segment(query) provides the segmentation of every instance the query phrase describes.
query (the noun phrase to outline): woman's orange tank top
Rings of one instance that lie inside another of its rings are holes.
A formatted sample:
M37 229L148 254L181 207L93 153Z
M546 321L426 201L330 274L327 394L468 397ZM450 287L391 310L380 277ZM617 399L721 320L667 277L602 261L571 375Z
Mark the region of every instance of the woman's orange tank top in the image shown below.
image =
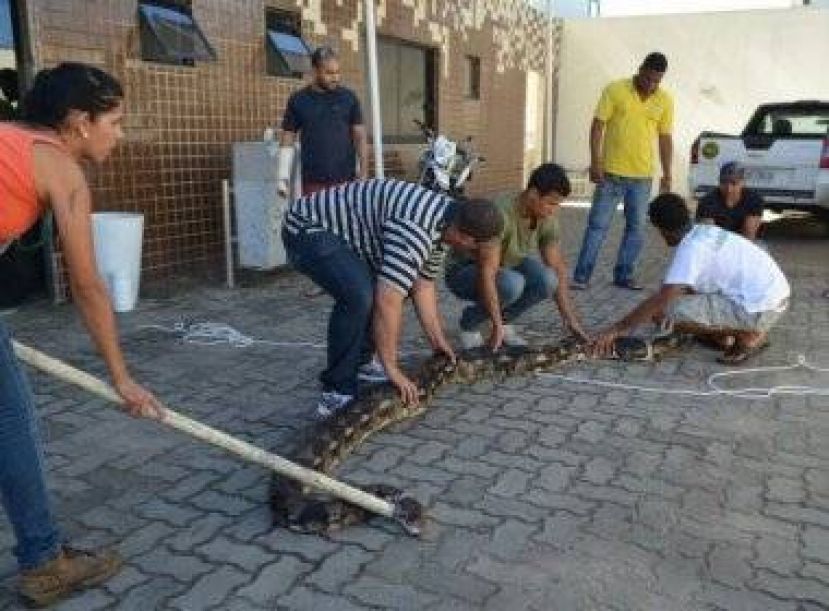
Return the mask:
M35 224L43 211L43 206L38 197L35 184L33 158L34 143L49 143L63 149L62 143L56 138L41 134L14 123L0 123L0 245L18 238Z

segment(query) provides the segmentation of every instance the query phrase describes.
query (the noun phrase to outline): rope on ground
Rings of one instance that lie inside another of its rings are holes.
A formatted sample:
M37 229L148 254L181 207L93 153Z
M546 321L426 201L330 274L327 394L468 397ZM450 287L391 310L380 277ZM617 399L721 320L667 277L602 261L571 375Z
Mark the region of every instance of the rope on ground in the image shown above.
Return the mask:
M195 322L184 320L169 327L155 324L141 325L138 329L153 329L172 334L177 334L184 343L207 346L229 345L234 348L248 348L255 345L265 345L274 347L303 348L318 350L327 350L327 344L302 341L278 341L261 339L246 335L226 323L208 322ZM399 351L399 356L406 357L422 354L420 351L411 350Z
M139 329L155 329L165 332L179 335L184 343L209 346L220 345L228 345L235 348L246 348L258 344L280 347L304 348L326 350L326 344L302 341L291 342L287 341L274 341L255 338L244 334L229 325L223 323L182 321L175 324L171 327L153 324L140 326Z
M725 371L712 374L706 380L708 390L684 389L645 386L598 379L583 378L553 373L540 373L539 377L586 385L631 391L670 395L678 395L702 397L727 396L740 399L755 400L770 399L776 396L829 396L829 388L804 385L779 385L767 387L757 387L725 388L720 383L724 380L754 374L769 374L794 371L798 369L803 369L815 374L829 374L829 368L819 367L808 362L805 355L799 354L795 363L781 366L767 366Z

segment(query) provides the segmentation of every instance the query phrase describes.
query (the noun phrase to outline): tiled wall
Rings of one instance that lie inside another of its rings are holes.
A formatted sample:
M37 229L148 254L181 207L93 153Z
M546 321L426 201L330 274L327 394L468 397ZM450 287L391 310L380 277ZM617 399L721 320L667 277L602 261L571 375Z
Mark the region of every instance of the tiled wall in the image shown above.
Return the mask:
M85 61L101 66L123 79L127 98L127 138L113 159L93 174L96 209L142 211L145 215L144 280L162 279L217 263L222 256L220 180L229 177L232 142L260 138L264 128L278 123L288 97L302 82L265 75L264 12L266 5L302 13L304 38L313 45L326 42L340 49L345 82L365 100L363 75L362 0L192 0L193 14L218 54L218 61L190 67L167 66L140 60L136 0L28 0L34 59L39 68L67 60ZM525 70L544 71L547 23L519 0L378 0L378 32L439 49L438 119L441 130L455 136L473 135L489 163L475 178L473 191L490 192L520 186L522 170ZM470 54L482 57L481 100L464 99L462 76L464 56Z

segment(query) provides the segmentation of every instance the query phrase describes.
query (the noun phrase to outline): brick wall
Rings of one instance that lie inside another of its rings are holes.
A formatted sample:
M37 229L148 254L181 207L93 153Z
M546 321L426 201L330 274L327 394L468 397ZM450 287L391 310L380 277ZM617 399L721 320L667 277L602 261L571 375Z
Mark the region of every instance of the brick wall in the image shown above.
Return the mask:
M69 60L85 61L107 69L120 78L126 88L127 138L110 163L91 173L96 209L140 211L145 213L144 280L161 279L214 264L222 257L220 181L230 175L231 143L260 138L264 127L278 123L288 96L302 81L266 76L264 38L264 11L266 6L301 12L304 38L313 45L326 42L340 50L345 83L357 90L367 107L363 79L362 0L193 0L193 14L217 53L219 60L182 68L140 60L137 2L128 0L29 0L32 54L38 68ZM378 33L428 46L438 50L438 118L440 130L456 138L472 134L489 163L476 175L471 191L483 193L518 187L522 177L524 103L526 70L544 71L545 22L518 0L379 0L378 5ZM467 100L463 91L463 64L466 54L481 57L481 100ZM411 145L397 154L411 174Z

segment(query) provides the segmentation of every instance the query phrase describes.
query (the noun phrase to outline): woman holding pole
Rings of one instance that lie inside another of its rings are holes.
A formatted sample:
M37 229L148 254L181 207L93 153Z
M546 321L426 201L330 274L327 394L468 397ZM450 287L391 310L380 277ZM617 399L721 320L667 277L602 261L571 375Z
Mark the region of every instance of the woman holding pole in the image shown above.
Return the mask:
M22 106L22 123L0 123L0 252L33 225L47 209L53 212L70 280L71 293L93 340L106 363L114 386L130 415L162 419L165 410L158 400L130 377L119 344L115 320L105 287L96 270L92 237L90 191L80 164L84 162L103 163L123 136L123 90L117 80L102 70L82 64L66 63L39 73ZM16 537L15 553L20 569L20 593L27 603L37 606L47 605L74 591L97 584L118 572L120 561L114 552L103 550L80 552L61 543L45 485L42 448L37 428L32 395L23 372L15 358L7 330L0 321L0 495Z

